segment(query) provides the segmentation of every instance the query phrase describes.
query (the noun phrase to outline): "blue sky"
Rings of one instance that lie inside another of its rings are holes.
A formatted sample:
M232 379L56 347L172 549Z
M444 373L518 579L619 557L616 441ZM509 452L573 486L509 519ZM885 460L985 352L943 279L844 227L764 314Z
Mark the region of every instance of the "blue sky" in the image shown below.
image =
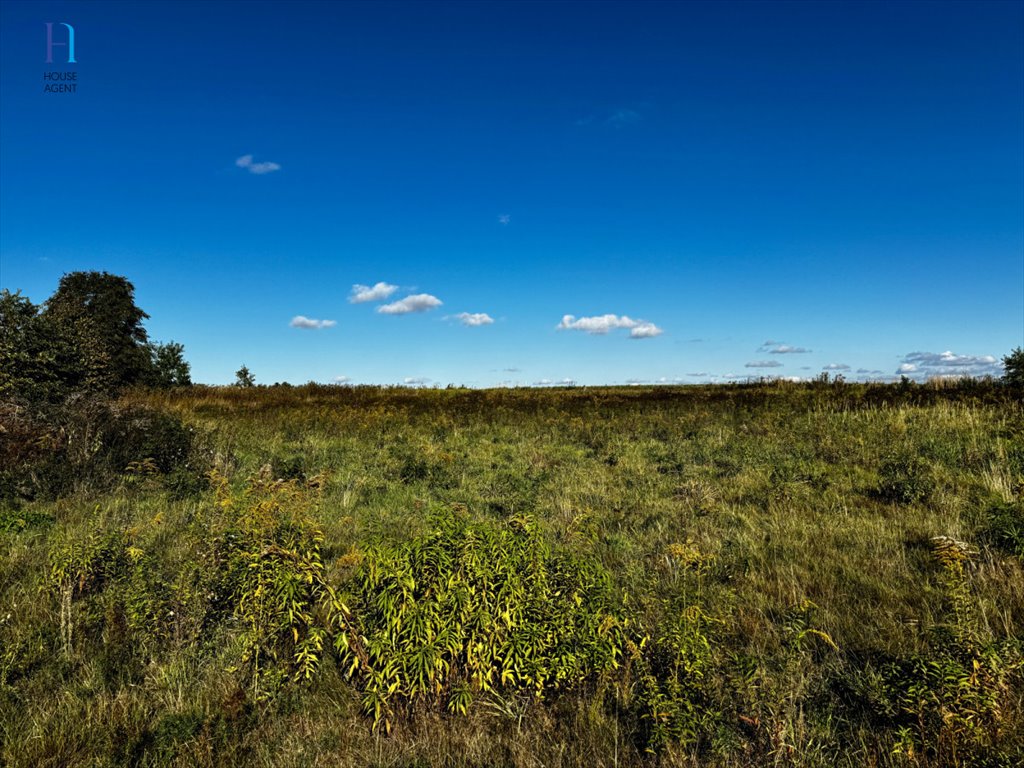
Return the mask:
M997 360L1024 339L1024 3L249 3L11 2L0 3L0 285L44 301L65 271L96 269L128 276L153 338L183 342L196 381L228 384L243 361L261 382L458 383L476 386L570 380L584 384L816 375L830 366L850 378L998 372ZM45 64L45 22L74 26L77 64ZM43 93L45 71L77 71L77 93ZM380 284L374 300L353 302L353 287Z

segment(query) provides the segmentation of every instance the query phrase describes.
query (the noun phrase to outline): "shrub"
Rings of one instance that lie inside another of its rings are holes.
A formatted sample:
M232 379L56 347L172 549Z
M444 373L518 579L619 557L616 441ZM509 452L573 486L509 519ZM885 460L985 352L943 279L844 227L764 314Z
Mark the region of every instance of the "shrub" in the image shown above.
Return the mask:
M337 647L345 667L362 691L364 710L388 730L395 717L418 702L446 706L450 712L465 713L476 696L527 693L538 699L562 687L578 684L604 670L618 666L621 623L613 611L608 574L593 561L548 547L529 518L515 517L500 527L469 522L465 515L451 510L434 513L428 533L407 543L370 547L355 581L352 602L360 644L354 647L348 634L338 634Z
M84 487L106 489L118 482L129 469L162 475L176 472L176 484L185 485L181 472L196 476L204 472L201 457L196 449L194 432L173 415L140 405L124 406L100 398L76 396L61 405L42 410L29 411L10 402L0 406L0 427L6 438L0 448L0 498L58 497Z
M221 592L229 591L234 617L242 623L240 669L245 670L255 700L270 698L288 683L309 681L319 665L335 626L346 639L348 610L326 580L321 555L323 533L310 514L319 484L302 485L295 481L273 481L257 477L241 495L232 494L223 478L217 478L217 508L222 511L213 538L217 552L213 559L221 568Z
M877 496L886 501L903 504L910 504L925 501L931 496L934 483L934 476L930 464L916 455L905 454L892 457L884 462L879 471L879 483L877 489Z
M989 509L984 529L984 535L991 542L1002 549L1024 560L1024 502L1019 501L1013 502L1006 502L995 505Z
M699 745L720 719L719 709L711 702L709 691L711 679L714 675L714 651L711 641L711 630L716 621L707 615L698 605L668 607L665 621L653 638L645 635L626 640L630 666L618 694L622 705L631 719L634 741L646 752L659 752L673 742L691 749Z

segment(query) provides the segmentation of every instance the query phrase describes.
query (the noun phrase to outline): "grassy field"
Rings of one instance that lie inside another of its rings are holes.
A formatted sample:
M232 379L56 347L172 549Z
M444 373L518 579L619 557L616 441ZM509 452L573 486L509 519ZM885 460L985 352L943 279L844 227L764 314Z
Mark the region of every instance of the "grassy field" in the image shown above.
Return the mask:
M139 454L109 483L79 482L73 492L5 503L0 519L0 764L14 766L131 765L269 766L1018 765L1024 758L1024 505L1024 411L1019 392L992 384L882 386L821 383L744 386L470 391L321 387L205 388L133 393L119 407L150 407L176 416L194 432L187 465L172 470Z

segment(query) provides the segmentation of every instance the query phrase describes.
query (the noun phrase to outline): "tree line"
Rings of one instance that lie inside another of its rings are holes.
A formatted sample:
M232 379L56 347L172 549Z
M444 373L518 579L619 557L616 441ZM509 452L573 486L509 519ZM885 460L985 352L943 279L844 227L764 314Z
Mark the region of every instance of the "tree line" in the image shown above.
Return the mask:
M19 292L0 291L0 398L57 402L74 393L111 394L128 386L177 387L191 385L189 362L185 361L183 344L172 342L162 343L151 340L142 322L150 316L135 304L134 287L126 278L104 272L68 272L60 280L57 290L41 305L34 304Z

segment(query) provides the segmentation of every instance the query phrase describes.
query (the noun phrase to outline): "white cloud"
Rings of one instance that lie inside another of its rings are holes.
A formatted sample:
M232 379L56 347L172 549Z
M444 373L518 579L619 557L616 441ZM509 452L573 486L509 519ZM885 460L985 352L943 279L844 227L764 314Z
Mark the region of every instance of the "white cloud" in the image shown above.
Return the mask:
M290 323L290 327L305 329L320 329L332 327L336 325L336 320L321 320L309 318L300 315L294 317Z
M1003 371L1002 365L992 355L959 355L947 350L941 353L912 352L904 356L903 362L895 373L917 373L923 376L1000 376Z
M766 360L762 361L752 361L745 364L745 368L771 368L782 367L782 363L772 360Z
M510 223L512 217L508 214L500 214L498 217L498 221L501 225L506 226Z
M771 354L804 354L812 351L806 348L791 345L776 341L768 340L757 350L761 352L767 352Z
M564 315L556 329L563 330L579 330L594 335L605 335L615 329L629 329L631 338L641 339L654 337L664 333L662 329L647 321L635 320L625 315L619 316L610 313L605 315L577 318L573 315Z
M248 170L251 174L261 175L280 170L282 166L273 162L262 162L258 163L254 162L253 155L248 154L237 158L235 162L236 166Z
M652 323L646 322L641 322L631 329L630 336L632 338L638 339L645 338L652 338L662 334L663 330Z
M436 297L429 294L415 294L404 298L398 301L378 307L377 312L385 314L393 314L397 315L429 311L429 310L442 305L442 302Z
M463 312L453 316L466 326L475 327L492 324L495 321L486 313L473 313Z
M597 335L606 335L611 329L624 328L630 329L636 327L636 322L627 316L620 317L614 314L608 314L597 316L577 318L573 315L566 314L557 327L560 330L571 329Z
M407 386L414 386L412 387L424 386L431 382L431 379L426 377L405 377L402 382Z
M845 364L839 363L832 363L827 365L822 368L823 371L846 371L850 370L850 366Z
M338 384L347 384L352 381L350 377L345 375L334 376L331 383Z
M378 282L372 287L360 284L353 285L349 301L351 303L363 303L368 302L381 301L391 296L399 287L385 282Z

